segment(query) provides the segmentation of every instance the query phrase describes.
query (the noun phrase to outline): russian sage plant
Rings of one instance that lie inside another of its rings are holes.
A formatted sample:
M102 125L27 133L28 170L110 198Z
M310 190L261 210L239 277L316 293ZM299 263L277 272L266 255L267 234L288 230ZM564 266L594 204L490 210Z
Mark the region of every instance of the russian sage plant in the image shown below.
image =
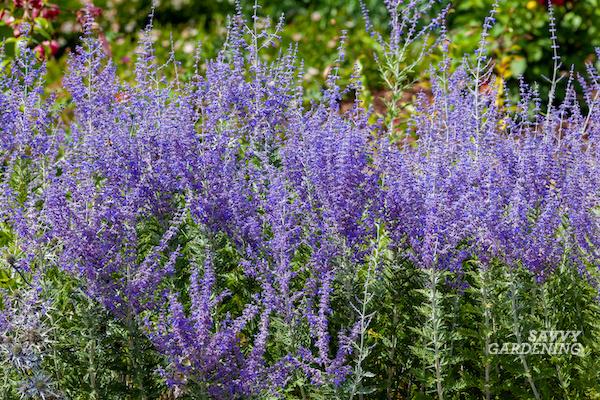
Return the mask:
M249 23L239 10L229 20L227 40L215 59L203 59L198 46L195 70L184 80L174 57L163 63L155 58L151 22L141 34L133 80L123 81L95 35L93 19L86 17L80 46L70 56L63 83L70 101L45 93L44 67L26 47L0 71L0 220L3 284L11 292L2 298L2 363L15 363L21 374L8 396L35 397L28 380L35 379L47 398L88 388L87 398L102 398L112 378L130 398L149 399L161 395L184 398L369 398L424 397L447 398L517 396L543 398L558 387L567 396L580 396L596 377L591 374L599 347L594 339L600 246L600 77L591 63L583 76L572 71L559 78L560 61L556 46L551 94L544 108L535 86L522 81L515 98L494 74L486 43L497 7L485 19L478 51L462 60L450 60L444 19L450 8L431 0L385 1L390 17L389 37L374 32L378 65L389 92L388 113L377 117L366 103L358 66L347 87L340 87L339 67L345 61L344 41L320 97L307 106L295 47L282 47L279 35L284 20L272 27L259 18L257 3ZM586 330L587 353L570 369L566 357L549 359L552 373L540 373L541 357L518 356L517 362L492 357L487 350L494 339L523 343L525 328L563 329L561 324ZM13 347L29 327L48 323L62 329L85 324L85 340L68 342L82 350L70 359L57 343L51 356L42 356L53 345ZM66 320L54 319L34 300L26 301L32 312L20 317L17 298L34 294L37 280L77 286L76 306L61 308ZM416 66L440 50L443 61L429 69L430 92L420 91L410 108L401 104ZM116 350L120 372L105 374L99 368L109 340ZM89 360L87 374L66 376L67 360ZM39 359L52 359L57 380L41 374L53 368ZM555 92L563 82L567 96L558 105ZM280 47L277 57L263 57L267 47ZM558 310L559 299L572 305L572 311ZM507 371L513 372L514 387L506 387ZM587 315L579 322L571 317L580 309ZM153 383L150 368L167 387ZM90 309L90 321L81 317L81 309ZM27 352L28 365L14 357ZM537 311L542 309L543 321L532 317ZM552 41L556 24L551 14Z

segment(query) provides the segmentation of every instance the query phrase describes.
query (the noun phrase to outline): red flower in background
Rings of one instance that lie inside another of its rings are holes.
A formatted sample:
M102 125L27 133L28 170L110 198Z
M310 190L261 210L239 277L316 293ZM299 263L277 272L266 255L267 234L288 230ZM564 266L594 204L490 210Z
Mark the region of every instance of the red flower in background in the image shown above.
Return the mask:
M550 2L552 5L559 6L564 6L566 2L566 0L550 0ZM548 1L546 0L538 0L538 3L542 5L548 5Z
M15 7L20 8L25 8L40 9L42 6L42 0L13 0L13 3Z
M41 16L46 19L51 20L55 19L60 13L60 10L57 4L49 4L41 10Z

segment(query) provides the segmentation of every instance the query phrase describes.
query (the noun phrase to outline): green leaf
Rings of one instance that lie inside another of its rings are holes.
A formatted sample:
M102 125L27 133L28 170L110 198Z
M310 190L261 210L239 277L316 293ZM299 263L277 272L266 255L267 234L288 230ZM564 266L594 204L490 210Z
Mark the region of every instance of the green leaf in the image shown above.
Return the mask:
M527 68L527 60L523 57L518 57L511 61L510 68L513 76L519 76L523 75Z

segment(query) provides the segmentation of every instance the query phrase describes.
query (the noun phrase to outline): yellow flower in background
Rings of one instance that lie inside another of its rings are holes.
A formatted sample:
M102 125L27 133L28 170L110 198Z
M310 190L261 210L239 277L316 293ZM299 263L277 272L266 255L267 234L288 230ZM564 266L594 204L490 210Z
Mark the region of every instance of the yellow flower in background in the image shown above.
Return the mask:
M537 8L538 3L534 0L531 0L527 2L526 7L529 10L533 10Z
M367 332L368 336L370 336L376 339L381 339L383 336L372 329L369 329Z

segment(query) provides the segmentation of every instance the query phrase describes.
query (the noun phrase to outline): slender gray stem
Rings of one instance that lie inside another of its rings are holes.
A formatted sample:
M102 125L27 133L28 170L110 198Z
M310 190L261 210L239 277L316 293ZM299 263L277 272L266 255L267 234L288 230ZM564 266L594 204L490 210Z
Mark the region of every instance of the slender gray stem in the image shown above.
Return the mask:
M518 313L517 297L516 278L511 268L509 267L510 286L511 306L511 310L513 326L513 333L520 349L522 342L521 330ZM532 390L534 396L536 400L540 400L540 396L534 381L531 371L524 354L520 353L519 358L522 364L526 378Z

